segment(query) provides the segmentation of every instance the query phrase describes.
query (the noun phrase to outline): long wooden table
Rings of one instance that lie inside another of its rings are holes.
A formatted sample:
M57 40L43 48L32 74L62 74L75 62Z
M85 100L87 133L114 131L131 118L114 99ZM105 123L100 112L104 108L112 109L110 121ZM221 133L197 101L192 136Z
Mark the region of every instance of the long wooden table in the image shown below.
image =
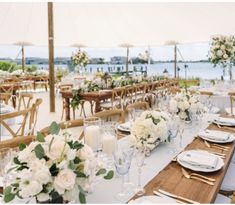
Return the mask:
M216 148L208 148L205 144L203 140L199 138L195 138L192 143L188 145L184 150L202 149L201 150L213 151L226 154L226 157L224 161L224 167L220 170L216 172L210 173L200 173L208 177L216 178L215 186L211 186L193 179L188 179L183 176L181 169L181 167L177 162L173 161L167 165L164 169L151 180L145 187L146 192L145 195L153 195L153 191L156 190L161 189L168 192L196 201L200 203L213 203L217 194L219 191L222 182L225 175L235 149L235 142L225 144L229 149L229 151L222 151ZM221 129L212 123L208 128L208 129L229 131L225 128ZM134 196L132 199L138 198L138 196ZM186 170L190 172L190 170Z
M111 98L112 94L112 91L110 90L107 90L103 91L89 92L80 94L82 100L88 101L91 102L95 102L95 112L99 112L101 110L100 106L100 102L103 100L105 100ZM71 119L70 116L70 101L73 97L73 95L71 91L61 91L62 98L64 99L65 105L65 120L67 121Z

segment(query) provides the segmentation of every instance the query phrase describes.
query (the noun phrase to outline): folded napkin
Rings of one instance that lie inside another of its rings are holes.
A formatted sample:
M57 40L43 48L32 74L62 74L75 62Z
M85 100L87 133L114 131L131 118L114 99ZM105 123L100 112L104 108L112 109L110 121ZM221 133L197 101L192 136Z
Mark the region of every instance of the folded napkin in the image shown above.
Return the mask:
M235 119L233 118L229 118L219 117L215 119L215 122L221 123L233 126L235 126Z
M120 124L119 126L121 129L130 131L131 130L131 126L130 122L125 122L127 123Z
M203 138L203 137L208 139L222 141L227 141L230 137L230 133L220 131L212 130L205 130L201 132L200 131L199 136Z
M218 157L216 156L210 155L206 153L200 152L191 152L186 154L179 160L181 161L190 164L194 166L196 166L208 169L214 169L216 166L218 162Z

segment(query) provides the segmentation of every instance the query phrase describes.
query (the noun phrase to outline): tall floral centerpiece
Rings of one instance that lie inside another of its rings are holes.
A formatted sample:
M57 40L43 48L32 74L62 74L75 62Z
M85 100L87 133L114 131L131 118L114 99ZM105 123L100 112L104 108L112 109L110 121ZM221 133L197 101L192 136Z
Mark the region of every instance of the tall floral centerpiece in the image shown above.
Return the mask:
M4 188L4 201L9 202L15 200L16 203L22 203L21 199L24 203L31 202L61 203L74 201L75 203L79 200L82 204L86 202L86 194L92 190L93 184L99 175L103 175L105 179L111 179L113 176L113 171L108 172L103 168L102 164L95 156L91 148L85 144L73 139L69 133L60 131L59 125L53 122L50 127L50 132L51 134L45 137L43 134L38 132L36 140L27 146L23 144L20 144L18 153L6 167L7 171L8 186Z
M139 118L137 118L133 125L131 130L131 134L133 142L137 148L143 149L150 152L152 150L158 146L161 142L164 142L168 140L168 130L167 123L169 119L168 115L162 112L154 111L144 111Z
M209 57L210 62L214 64L214 66L221 65L223 68L223 75L225 75L227 70L228 74L229 72L229 77L231 81L232 79L232 67L235 61L235 37L233 36L226 36L218 35L220 36L216 36L212 37L211 44L210 52Z
M76 66L78 72L80 72L89 62L89 58L87 52L83 51L82 52L79 48L77 52L72 54L71 58L72 62L73 65Z

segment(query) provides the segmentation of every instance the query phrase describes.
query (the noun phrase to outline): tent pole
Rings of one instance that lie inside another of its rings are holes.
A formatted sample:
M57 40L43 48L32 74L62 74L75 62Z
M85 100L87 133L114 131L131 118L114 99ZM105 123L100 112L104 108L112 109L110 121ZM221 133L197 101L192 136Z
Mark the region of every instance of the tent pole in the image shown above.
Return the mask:
M25 62L24 49L24 45L22 45L22 68L23 74L25 71Z
M177 47L175 43L174 48L174 77L177 78Z
M50 112L55 112L55 89L54 85L55 81L54 68L54 33L53 16L53 4L52 2L48 2L48 32L49 50L49 83L50 91L49 89L50 101Z
M128 64L129 58L129 47L127 47L127 53L126 66L126 76L129 76Z

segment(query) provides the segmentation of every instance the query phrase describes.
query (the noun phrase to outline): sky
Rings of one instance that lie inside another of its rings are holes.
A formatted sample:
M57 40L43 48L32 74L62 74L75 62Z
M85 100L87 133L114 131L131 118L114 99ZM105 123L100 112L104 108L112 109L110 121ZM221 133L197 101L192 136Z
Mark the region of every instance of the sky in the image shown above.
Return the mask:
M209 43L195 43L193 44L182 44L178 45L178 48L181 54L177 56L179 60L203 60L208 59ZM159 46L157 47L155 46L150 48L146 47L134 47L130 48L130 57L138 57L139 53L143 53L147 50L150 49L151 58L156 61L160 60L162 61L169 60L173 60L174 56L174 50L173 46ZM87 52L90 58L104 58L107 62L113 56L126 56L126 48L81 48ZM18 46L0 45L0 58L9 58L16 59L21 57L20 50L21 48ZM48 47L29 46L31 47L25 47L25 57L35 57L48 58ZM75 50L76 52L76 48L68 47L55 47L55 57L70 57Z

